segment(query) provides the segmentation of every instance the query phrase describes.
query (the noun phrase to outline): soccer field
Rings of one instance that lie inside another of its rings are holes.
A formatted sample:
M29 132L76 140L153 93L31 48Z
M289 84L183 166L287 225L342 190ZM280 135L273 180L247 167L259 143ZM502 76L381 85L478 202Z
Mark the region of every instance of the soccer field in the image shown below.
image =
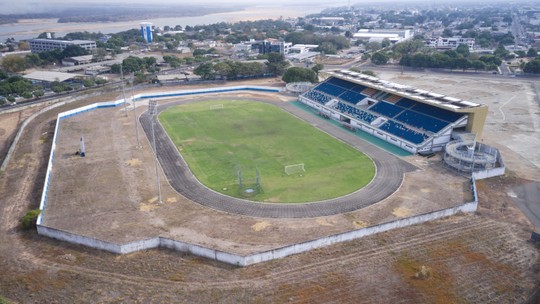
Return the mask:
M214 100L171 107L159 115L159 120L199 181L207 187L224 194L256 201L284 203L295 203L317 201L338 197L351 193L367 185L374 178L375 168L372 160L359 151L272 105L251 101ZM244 189L255 186L257 171L259 171L261 191L249 196L239 188L239 172L241 172ZM284 166L303 163L305 171L289 175L285 173Z

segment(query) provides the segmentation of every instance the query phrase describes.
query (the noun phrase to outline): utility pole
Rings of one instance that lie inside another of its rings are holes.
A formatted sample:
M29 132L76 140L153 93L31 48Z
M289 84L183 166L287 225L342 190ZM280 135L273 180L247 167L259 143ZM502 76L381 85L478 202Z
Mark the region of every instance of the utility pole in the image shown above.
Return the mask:
M157 185L158 193L158 204L161 205L162 203L161 191L159 175L158 164L157 151L156 147L155 134L155 126L154 128L157 111L157 100L149 100L148 110L151 122L152 135L153 141L154 156L155 164L155 169Z
M132 78L130 78L131 86L131 99L133 107L133 111L134 127L135 127L137 143L136 148L138 150L142 148L141 144L140 143L138 127L137 120L136 109L135 104L133 87L134 85L134 77Z
M127 103L125 92L124 80L123 73L123 65L121 62L120 66L121 78L122 88L124 104L124 108L126 117L128 117L127 108L126 102Z

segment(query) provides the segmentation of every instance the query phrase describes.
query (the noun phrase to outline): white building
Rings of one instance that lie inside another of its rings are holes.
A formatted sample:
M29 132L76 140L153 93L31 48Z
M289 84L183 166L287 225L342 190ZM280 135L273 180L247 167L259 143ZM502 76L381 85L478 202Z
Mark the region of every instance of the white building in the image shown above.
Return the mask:
M445 38L441 37L436 38L430 38L425 41L426 46L433 48L442 49L456 49L460 44L464 44L468 46L470 50L474 49L475 43L475 38L449 37Z
M301 54L309 52L319 47L319 45L307 44L296 44L289 48L289 53L297 53Z
M77 45L86 50L91 51L97 48L96 42L88 40L77 40L69 41L63 40L41 39L29 39L30 48L32 53L37 53L45 51L50 51L54 49L58 49L63 50L68 46L73 45Z
M376 41L380 42L385 39L389 39L393 43L404 41L412 38L412 32L407 29L403 30L385 29L362 29L353 35L353 38L359 39L363 40Z

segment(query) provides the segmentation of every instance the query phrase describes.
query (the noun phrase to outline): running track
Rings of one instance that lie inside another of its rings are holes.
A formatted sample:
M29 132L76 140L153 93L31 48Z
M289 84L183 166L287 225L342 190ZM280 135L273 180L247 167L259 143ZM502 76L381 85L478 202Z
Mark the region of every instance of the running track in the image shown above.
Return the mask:
M345 213L366 207L376 203L386 198L395 192L400 187L405 173L417 170L415 166L363 140L349 131L336 126L316 116L289 103L256 98L250 99L275 105L337 138L368 155L375 163L377 170L375 177L367 186L351 194L337 198L318 202L294 204L265 203L249 201L231 197L218 193L203 186L193 175L177 149L159 123L155 124L157 156L169 184L179 193L192 201L204 206L230 213L257 217L280 218L306 218L324 216ZM151 143L151 118L146 112L138 119ZM188 103L197 102L191 99L178 101L158 106L158 113L172 106ZM216 98L200 98L199 100L208 100Z

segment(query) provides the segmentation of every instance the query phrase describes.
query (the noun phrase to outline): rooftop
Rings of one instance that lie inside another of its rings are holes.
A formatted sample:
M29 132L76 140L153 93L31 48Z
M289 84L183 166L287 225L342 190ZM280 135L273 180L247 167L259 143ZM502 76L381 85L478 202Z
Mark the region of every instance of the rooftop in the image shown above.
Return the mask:
M52 82L57 81L61 82L78 77L84 77L84 75L65 73L61 72L45 71L37 71L33 72L23 76L23 78L33 80L35 80L47 82Z
M404 97L411 98L422 103L423 103L454 111L484 106L484 105L437 93L418 89L413 87L399 84L388 81L382 80L378 78L348 70L335 70L337 71L328 72L329 75L344 79L353 82L367 85Z

